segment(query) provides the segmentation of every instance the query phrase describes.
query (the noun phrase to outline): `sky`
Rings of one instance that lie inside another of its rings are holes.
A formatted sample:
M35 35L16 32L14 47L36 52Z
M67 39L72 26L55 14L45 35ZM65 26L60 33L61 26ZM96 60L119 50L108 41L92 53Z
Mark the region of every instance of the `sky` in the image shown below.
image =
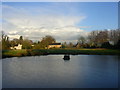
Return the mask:
M87 36L91 31L96 30L113 29L117 29L118 27L118 3L116 2L2 2L2 28L5 32L11 39L16 38L20 38L18 37L22 35L24 37L36 41L34 40L39 40L46 35L52 35L58 42L62 42L66 41L71 42L76 42L79 36Z

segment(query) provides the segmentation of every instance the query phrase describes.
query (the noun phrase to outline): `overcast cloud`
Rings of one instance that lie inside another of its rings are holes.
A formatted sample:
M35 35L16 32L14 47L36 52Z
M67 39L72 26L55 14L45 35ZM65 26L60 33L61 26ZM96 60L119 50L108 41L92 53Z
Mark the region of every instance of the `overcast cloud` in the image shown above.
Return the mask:
M5 5L3 5L3 29L10 38L11 39L15 38L19 38L20 35L25 36L23 37L36 41L34 40L39 40L46 35L52 35L56 40L60 42L67 41L71 41L75 42L80 35L87 35L87 31L86 33L85 30L80 29L80 27L77 27L76 24L82 22L85 18L86 20L86 16L82 15L78 15L76 16L72 14L68 15L61 14L55 13L55 11L54 10L50 12L47 8L42 8L38 10L34 11L34 13L29 12L29 10L25 10L24 8L19 8L19 11L18 9L11 6Z

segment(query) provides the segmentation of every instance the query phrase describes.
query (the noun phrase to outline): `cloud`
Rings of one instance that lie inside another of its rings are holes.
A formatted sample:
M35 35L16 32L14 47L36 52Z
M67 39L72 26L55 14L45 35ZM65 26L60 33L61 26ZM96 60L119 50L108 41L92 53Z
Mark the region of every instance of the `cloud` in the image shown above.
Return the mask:
M61 14L59 15L55 13L58 11L50 10L47 11L47 8L41 9L41 11L39 14L37 9L36 12L34 10L34 14L33 16L32 12L28 12L26 9L22 9L18 10L17 8L11 6L5 5L3 5L3 21L4 19L3 25L3 29L8 35L11 39L16 38L17 38L21 35L30 39L35 40L39 40L46 35L51 35L56 38L57 41L74 41L81 35L87 35L87 32L86 32L76 25L79 23L83 21L86 17L87 16L79 15L75 15L71 14L69 15ZM51 13L43 13L45 12L49 12Z

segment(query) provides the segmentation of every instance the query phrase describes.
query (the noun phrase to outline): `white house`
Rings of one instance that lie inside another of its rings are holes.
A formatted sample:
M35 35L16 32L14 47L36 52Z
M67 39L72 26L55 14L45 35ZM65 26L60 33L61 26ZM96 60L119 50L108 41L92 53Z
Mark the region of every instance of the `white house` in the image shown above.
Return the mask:
M16 45L18 46L10 47L10 49L16 49L19 50L17 49L21 50L22 49L22 45L20 44Z

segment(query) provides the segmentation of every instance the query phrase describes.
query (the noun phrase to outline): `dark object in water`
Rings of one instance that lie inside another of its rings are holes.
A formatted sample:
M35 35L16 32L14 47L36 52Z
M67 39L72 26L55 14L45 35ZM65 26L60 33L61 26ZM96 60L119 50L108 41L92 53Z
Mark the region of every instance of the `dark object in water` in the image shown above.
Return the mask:
M70 56L68 55L64 55L64 58L62 59L66 60L70 60Z

